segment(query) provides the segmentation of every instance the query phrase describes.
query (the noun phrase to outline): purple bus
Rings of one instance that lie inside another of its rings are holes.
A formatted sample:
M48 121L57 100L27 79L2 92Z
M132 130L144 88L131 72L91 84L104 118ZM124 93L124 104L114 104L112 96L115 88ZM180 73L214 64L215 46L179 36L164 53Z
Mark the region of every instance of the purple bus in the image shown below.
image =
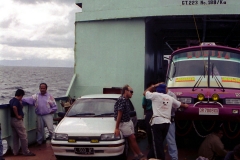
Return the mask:
M215 43L203 43L199 46L189 47L177 50L173 52L170 58L166 81L169 89L177 95L179 101L189 104L189 109L179 109L176 115L176 119L191 120L217 120L240 121L240 53L239 49L215 45Z

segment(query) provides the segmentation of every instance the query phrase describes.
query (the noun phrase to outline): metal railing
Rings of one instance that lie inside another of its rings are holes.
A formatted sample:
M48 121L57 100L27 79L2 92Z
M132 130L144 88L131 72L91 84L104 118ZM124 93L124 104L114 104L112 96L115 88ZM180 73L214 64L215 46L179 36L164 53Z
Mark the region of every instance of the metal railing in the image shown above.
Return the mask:
M35 107L30 105L24 105L23 109L24 115L24 120L23 120L27 131L28 137L28 141L29 145L32 144L36 143L36 139L37 117L35 113ZM12 146L12 131L10 121L11 117L10 116L10 109L8 105L9 104L3 104L1 105L0 106L0 120L2 132L2 137L1 138L6 140L8 144L8 146ZM55 98L58 108L58 111L55 113L53 118L56 118L58 112L64 112L64 110L62 106L60 105L60 101L65 101L69 98L67 97L58 97L60 98Z

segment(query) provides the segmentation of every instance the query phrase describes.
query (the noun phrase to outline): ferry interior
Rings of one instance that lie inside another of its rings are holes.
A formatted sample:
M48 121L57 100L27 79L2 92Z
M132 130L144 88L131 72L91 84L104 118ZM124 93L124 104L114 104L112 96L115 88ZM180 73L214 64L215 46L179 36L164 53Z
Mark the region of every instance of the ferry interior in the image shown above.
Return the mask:
M182 48L193 46L199 46L203 42L213 42L217 45L226 46L234 48L240 48L240 15L186 15L184 16L170 16L150 17L146 18L146 54L150 57L154 57L152 61L150 62L146 60L145 77L151 77L160 81L165 81L168 64L168 59L162 57L171 54L172 52ZM231 150L234 145L239 144L240 140L239 132L240 126L238 125L239 121L231 121L231 119L222 121L208 120L204 119L200 121L186 121L182 120L176 121L176 134L177 143L179 148L189 146L197 149L200 145L204 137L212 131L213 127L222 126L224 130L224 136L222 140L227 148ZM149 82L149 78L145 78L145 87Z

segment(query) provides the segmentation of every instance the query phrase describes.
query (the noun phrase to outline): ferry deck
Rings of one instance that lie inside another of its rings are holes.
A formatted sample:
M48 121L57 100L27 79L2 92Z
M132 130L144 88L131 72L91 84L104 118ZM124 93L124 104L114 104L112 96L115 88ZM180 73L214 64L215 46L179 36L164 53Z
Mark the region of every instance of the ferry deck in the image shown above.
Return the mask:
M21 155L17 156L12 155L11 152L7 152L6 155L4 155L5 160L56 160L56 159L52 150L50 141L47 141L46 143L40 146L33 145L29 146L29 148L32 152L36 154L36 156L29 156L31 157ZM197 149L188 147L189 148L180 148L178 151L179 160L195 160L197 157ZM147 155L148 151L147 146L147 138L145 138L138 141L138 144L145 155ZM165 152L166 160L171 160L171 159L167 151L167 147L166 146ZM113 159L113 157L106 157L102 158L90 158L93 160L95 159L99 160L100 159ZM133 154L130 152L127 160L132 160L133 158ZM78 157L79 158L70 157L65 159L68 160L81 159ZM89 158L81 158L82 159L91 159Z

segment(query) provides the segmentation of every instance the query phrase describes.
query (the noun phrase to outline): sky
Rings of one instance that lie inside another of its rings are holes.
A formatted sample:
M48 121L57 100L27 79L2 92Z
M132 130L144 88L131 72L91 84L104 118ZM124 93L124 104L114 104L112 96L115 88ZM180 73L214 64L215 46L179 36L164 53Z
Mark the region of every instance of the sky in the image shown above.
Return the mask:
M15 65L45 66L64 65L60 67L73 67L74 57L74 32L75 12L81 12L81 9L75 4L75 0L5 0L0 2L0 61L0 65L4 64ZM33 63L26 63L31 62Z

